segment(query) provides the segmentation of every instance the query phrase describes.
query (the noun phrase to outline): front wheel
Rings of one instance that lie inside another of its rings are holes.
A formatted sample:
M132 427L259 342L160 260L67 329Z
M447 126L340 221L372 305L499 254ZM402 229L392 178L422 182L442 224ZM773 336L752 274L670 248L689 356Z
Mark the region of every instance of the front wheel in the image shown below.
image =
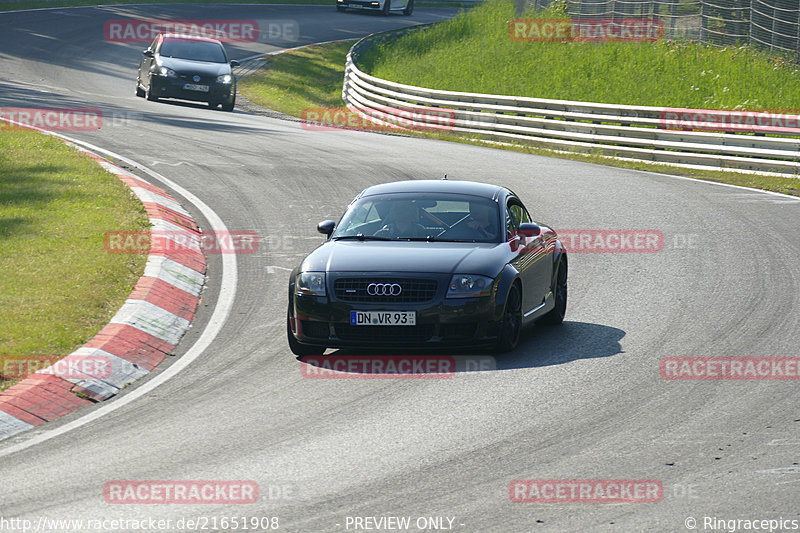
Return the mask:
M403 11L403 15L405 16L409 16L413 13L414 5L414 0L409 0L407 5L406 6Z
M158 100L158 96L154 93L153 94L153 89L152 80L150 80L150 82L146 91L145 95L147 100L152 101L156 101Z
M145 92L141 87L140 81L137 77L136 87L136 91L135 93L137 97L145 97Z
M382 9L382 14L387 17L390 13L391 5L391 0L385 0L385 2Z
M553 293L555 304L553 309L541 317L540 322L549 325L558 325L562 323L565 316L567 304L567 277L568 271L566 254L559 261L557 268L556 280L553 289Z
M516 282L511 288L508 294L504 311L500 324L498 337L496 347L496 352L501 353L508 352L513 350L517 347L519 340L522 326L521 291L518 284Z
M235 96L232 96L230 102L223 102L222 107L223 111L229 112L233 111L235 104Z
M293 354L299 357L308 356L319 356L323 354L326 349L323 347L304 345L298 342L292 331L291 324L292 317L291 316L291 303L290 306L287 310L287 335L289 347Z
M336 6L337 11L339 12L343 12L347 9L345 7L341 6Z

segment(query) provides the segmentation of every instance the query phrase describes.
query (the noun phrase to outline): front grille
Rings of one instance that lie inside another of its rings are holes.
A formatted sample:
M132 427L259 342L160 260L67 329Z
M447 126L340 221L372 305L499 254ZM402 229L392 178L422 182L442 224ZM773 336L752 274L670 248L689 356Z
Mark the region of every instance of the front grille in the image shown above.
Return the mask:
M424 342L428 340L433 336L435 324L425 324L413 326L354 326L347 324L335 324L335 329L336 335L343 340L360 341L368 341L375 344L388 344L400 342Z
M311 338L327 339L329 336L329 326L327 322L300 320L301 331L304 336Z
M341 301L369 303L418 303L430 301L435 297L437 288L437 281L429 279L355 278L340 278L335 281L334 290L336 298ZM403 290L398 296L382 295L371 296L367 292L367 286L372 283L399 284Z
M193 78L194 74L190 73L179 73L178 76L183 83L203 84L208 85L213 83L216 79L216 77L200 76L200 81L194 81Z

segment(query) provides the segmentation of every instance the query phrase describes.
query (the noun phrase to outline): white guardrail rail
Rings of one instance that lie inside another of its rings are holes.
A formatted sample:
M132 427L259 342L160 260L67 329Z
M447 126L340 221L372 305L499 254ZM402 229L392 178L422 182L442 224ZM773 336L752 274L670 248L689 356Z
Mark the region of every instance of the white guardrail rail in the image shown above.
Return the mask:
M685 110L656 107L608 104L436 90L392 82L363 73L356 64L362 52L380 40L393 39L403 33L425 29L427 26L373 34L357 42L348 52L342 98L348 108L370 121L388 128L454 131L496 141L524 143L566 152L586 152L611 157L653 162L695 168L735 170L798 177L800 173L800 115L774 114L733 111Z

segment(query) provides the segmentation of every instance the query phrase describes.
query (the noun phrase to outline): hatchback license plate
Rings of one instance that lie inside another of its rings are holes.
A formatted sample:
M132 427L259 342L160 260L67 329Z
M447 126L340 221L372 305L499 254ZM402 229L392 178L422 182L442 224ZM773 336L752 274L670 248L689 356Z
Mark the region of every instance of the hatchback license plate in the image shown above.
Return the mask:
M378 325L387 326L416 326L416 315L415 311L350 311L350 324L356 326Z
M208 92L209 90L209 86L207 85L188 84L184 84L183 88L187 90L199 91L202 92Z

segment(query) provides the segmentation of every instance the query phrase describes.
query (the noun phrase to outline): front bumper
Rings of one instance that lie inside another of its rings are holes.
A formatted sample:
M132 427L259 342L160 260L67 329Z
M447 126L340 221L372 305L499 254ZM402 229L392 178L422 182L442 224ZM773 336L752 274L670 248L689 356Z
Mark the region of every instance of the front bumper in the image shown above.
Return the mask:
M498 325L501 313L497 308L494 295L471 298L444 298L450 277L439 279L435 296L428 301L399 303L390 302L342 301L331 290L334 281L328 282L328 295L324 297L293 293L294 322L291 326L296 339L303 344L336 348L414 348L434 348L438 346L457 347L481 346L492 344L497 340ZM350 311L416 311L416 326L350 325Z
M231 83L227 84L220 83L215 80L202 80L199 82L195 82L190 79L186 79L160 76L152 76L150 81L152 93L159 98L173 98L193 101L210 102L230 102L235 94L235 84ZM208 92L186 89L183 87L187 84L196 84L208 86Z
M337 0L337 7L356 9L370 10L374 10L378 11L382 9L381 3L370 0L347 0L339 1Z

